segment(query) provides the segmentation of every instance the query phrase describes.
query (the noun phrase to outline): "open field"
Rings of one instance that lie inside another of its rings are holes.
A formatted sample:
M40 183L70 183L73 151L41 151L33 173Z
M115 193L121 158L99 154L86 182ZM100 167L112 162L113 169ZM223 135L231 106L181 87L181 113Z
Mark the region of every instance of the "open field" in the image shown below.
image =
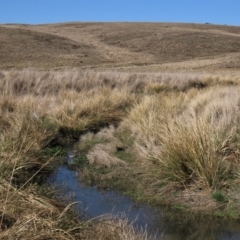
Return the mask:
M43 184L44 176L55 168L64 152L60 148L70 139L75 139L75 147L79 155L72 167L78 171L87 183L96 185L101 188L114 188L123 191L137 201L155 205L165 205L188 212L210 213L219 217L239 219L240 159L239 161L240 133L239 125L240 87L240 27L189 24L151 23L68 23L47 25L0 25L0 189L0 239L92 239L97 233L100 239L142 239L149 239L146 233L138 233L125 220L115 221L80 222L71 211L71 206L67 207L55 200L55 193Z

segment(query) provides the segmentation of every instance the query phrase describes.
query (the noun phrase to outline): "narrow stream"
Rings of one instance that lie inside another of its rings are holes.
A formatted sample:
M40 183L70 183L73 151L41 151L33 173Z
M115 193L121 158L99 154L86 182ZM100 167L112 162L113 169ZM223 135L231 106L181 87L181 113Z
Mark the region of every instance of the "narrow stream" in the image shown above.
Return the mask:
M49 182L56 187L61 190L59 194L59 199L67 199L79 202L76 209L81 219L91 219L103 215L112 213L114 215L127 217L133 223L136 228L146 228L149 233L156 236L156 239L185 240L240 240L240 223L233 223L221 220L196 219L187 221L181 221L181 213L177 212L170 218L165 218L166 209L156 209L150 206L141 204L137 204L128 197L117 191L100 191L95 187L91 187L78 180L76 171L71 170L66 166L60 166L53 175L50 175ZM69 163L73 155L70 151L67 158Z

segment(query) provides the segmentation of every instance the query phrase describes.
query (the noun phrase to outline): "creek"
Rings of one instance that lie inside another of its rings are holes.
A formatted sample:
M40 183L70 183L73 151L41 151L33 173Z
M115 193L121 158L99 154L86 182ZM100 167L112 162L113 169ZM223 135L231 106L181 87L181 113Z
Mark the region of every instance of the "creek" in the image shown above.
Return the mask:
M79 180L80 179L77 172L68 168L68 165L63 165L58 167L54 173L49 177L48 182L59 190L59 200L77 201L78 203L75 208L81 219L88 220L104 215L111 214L115 217L127 217L129 221L138 229L146 229L149 234L156 236L156 239L185 240L240 240L240 223L233 222L220 219L209 219L205 217L197 217L191 218L187 221L181 217L181 212L169 210L165 208L156 208L142 204L138 204L122 193L117 191L102 191L93 186L87 186L84 182ZM70 163L74 156L73 152L68 151L67 162Z

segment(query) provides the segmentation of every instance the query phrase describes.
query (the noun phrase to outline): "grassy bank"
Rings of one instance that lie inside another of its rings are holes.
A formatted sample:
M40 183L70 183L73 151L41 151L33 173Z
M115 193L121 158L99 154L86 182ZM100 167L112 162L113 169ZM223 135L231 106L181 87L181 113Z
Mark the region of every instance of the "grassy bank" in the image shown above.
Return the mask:
M51 150L53 146L65 143L68 138L72 137L76 138L86 131L97 131L103 127L112 124L116 125L120 122L134 102L134 94L120 89L114 89L106 84L94 85L92 76L88 76L88 73L74 73L66 72L62 74L56 73L50 73L32 72L27 70L19 72L0 72L0 90L1 94L0 101L0 121L1 125L0 136L0 153L1 157L0 166L0 227L0 239L92 239L97 235L99 239L104 239L108 236L112 239L123 239L128 236L132 239L147 239L147 234L139 233L125 220L114 220L114 218L85 222L80 222L69 208L53 199L56 193L42 185L44 174L53 170L57 163L55 155L60 153L56 150Z
M56 157L48 148L66 143L67 139L72 138L80 140L76 145L79 155L73 166L89 184L99 183L99 187L121 189L136 199L153 204L166 204L175 208L206 211L210 210L216 214L239 218L235 210L239 208L238 190L239 186L239 83L231 79L221 79L202 75L170 74L135 74L79 72L75 71L53 72L24 71L0 71L0 153L1 157L0 166L0 211L1 239L91 239L98 234L100 240L112 235L118 239L147 239L146 233L138 233L125 221L108 220L93 222L80 222L71 212L70 208L54 200L54 195L47 187L43 188L42 183L43 174L53 170L56 165Z

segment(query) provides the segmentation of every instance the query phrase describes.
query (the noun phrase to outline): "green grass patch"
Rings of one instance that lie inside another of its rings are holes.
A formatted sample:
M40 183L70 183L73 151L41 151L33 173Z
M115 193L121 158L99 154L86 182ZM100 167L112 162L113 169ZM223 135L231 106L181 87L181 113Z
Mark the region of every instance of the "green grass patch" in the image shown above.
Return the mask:
M65 150L61 147L59 146L55 146L57 147L49 147L42 150L42 154L45 156L50 157L55 157L53 156L60 157L66 156L67 153L66 150Z
M177 205L173 205L172 208L174 210L178 211L182 211L186 209L186 206L182 204L175 204Z
M238 208L235 206L230 206L223 210L219 209L214 212L214 216L221 218L233 219L238 220L239 220L240 216L240 214Z
M120 150L122 151L116 151L114 154L116 157L124 161L129 162L133 162L133 157L134 157L132 153L126 151Z
M85 168L89 166L89 162L87 158L87 156L85 152L83 152L80 154L74 159L73 160L68 166L70 167L68 168L75 169L81 169Z
M218 202L225 203L228 201L227 197L224 195L222 191L216 191L212 193L212 198Z

